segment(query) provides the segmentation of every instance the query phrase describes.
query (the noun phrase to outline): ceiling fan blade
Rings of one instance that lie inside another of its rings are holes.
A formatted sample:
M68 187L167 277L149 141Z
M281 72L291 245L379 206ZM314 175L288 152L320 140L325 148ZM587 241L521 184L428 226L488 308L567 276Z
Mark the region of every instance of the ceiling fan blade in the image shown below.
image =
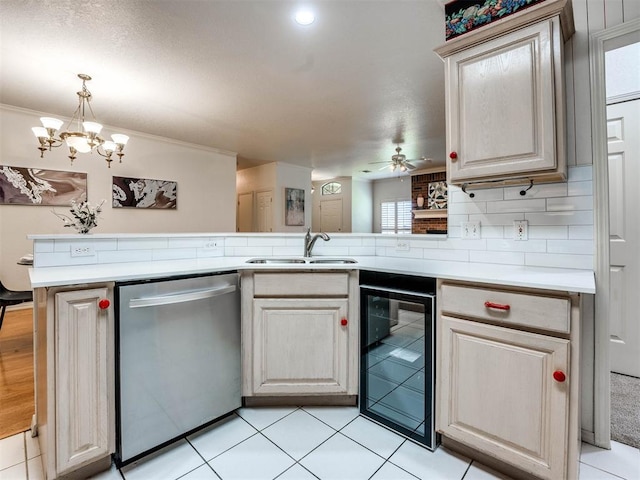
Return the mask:
M379 171L392 167L392 165L390 164L388 164L384 166L380 168L379 167ZM379 163L381 162L376 162Z
M413 165L407 161L405 161L404 164L405 165L407 169L412 170L416 169L416 166Z
M384 163L388 164L391 162L387 161L380 161L376 162L370 162L367 164L380 164Z

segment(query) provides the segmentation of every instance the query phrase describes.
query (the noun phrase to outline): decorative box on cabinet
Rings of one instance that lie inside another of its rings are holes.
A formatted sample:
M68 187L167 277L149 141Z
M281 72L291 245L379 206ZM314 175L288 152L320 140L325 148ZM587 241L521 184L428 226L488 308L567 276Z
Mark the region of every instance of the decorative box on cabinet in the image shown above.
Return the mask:
M447 179L450 184L488 186L498 182L509 184L520 183L562 181L566 179L563 54L564 42L574 33L570 0L549 0L448 42L435 50L445 61L446 118L447 132Z
M486 287L448 282L439 282L437 361L437 405L436 428L443 436L445 445L448 438L484 456L539 478L550 479L577 479L579 443L578 407L579 387L578 359L579 345L579 295L574 294Z
M242 281L243 309L243 394L244 398L259 397L341 397L346 403L355 402L357 392L358 332L357 295L357 271L323 272L294 272L268 271L264 272L244 272Z
M115 445L114 380L113 290L112 283L65 288L40 288L35 290L36 306L34 310L36 355L36 426L46 479L70 477L84 478L92 473L108 468Z

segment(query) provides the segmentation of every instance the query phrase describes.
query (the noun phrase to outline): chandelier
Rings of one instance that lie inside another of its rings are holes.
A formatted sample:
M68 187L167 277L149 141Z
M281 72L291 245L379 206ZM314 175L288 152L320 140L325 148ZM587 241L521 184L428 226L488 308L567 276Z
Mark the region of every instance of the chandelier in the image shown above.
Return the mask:
M72 163L78 153L87 153L95 151L101 156L105 158L109 168L112 161L112 156L115 152L121 164L124 155L123 150L129 139L127 135L119 134L111 135L112 140L106 140L99 135L103 127L95 121L95 116L90 103L92 95L86 86L86 82L91 80L91 76L84 74L77 75L82 81L82 90L77 92L79 104L65 130L60 132L57 138L56 134L64 122L53 117L41 117L42 126L32 128L33 133L37 137L42 159L45 151L51 151L52 147L60 147L64 142L68 147L70 153L69 157ZM93 121L85 121L85 115L89 111Z

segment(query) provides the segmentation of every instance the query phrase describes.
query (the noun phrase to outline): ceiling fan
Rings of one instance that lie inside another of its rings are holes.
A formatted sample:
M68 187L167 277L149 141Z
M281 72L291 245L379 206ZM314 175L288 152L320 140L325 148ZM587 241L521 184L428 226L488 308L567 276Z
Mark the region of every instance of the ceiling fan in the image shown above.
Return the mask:
M383 166L378 170L389 168L393 171L399 170L400 172L411 171L417 168L411 162L427 161L428 159L424 157L417 159L407 160L405 155L401 153L402 148L398 145L395 150L396 154L392 155L390 161L374 162L369 163L374 164L386 163L387 165Z

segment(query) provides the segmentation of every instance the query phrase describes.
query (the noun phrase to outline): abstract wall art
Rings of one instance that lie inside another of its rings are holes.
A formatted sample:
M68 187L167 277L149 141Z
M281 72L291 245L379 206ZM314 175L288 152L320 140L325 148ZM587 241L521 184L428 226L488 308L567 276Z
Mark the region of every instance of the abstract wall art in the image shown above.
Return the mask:
M112 207L117 208L124 207L154 209L177 209L177 182L171 181L113 176L112 179Z
M305 192L303 189L289 188L285 188L285 225L290 226L304 226L305 224L304 206L305 200Z
M0 204L29 205L64 206L71 205L71 201L81 202L87 200L87 174L79 172L60 171L35 168L0 166Z
M428 200L427 205L428 209L434 209L443 210L447 209L448 197L448 187L446 181L440 181L436 182L430 182L428 185Z

